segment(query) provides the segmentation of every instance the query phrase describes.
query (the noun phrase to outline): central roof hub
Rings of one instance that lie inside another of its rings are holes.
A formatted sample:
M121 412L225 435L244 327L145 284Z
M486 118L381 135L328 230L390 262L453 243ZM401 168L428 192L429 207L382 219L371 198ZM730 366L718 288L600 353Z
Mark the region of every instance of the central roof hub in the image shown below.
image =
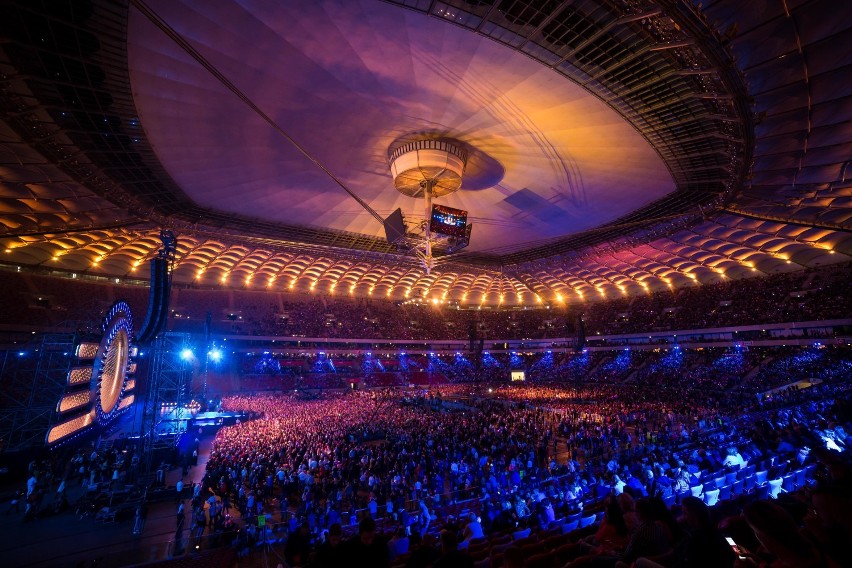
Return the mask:
M468 153L458 141L445 139L426 139L412 141L395 149L389 156L390 168L396 190L405 195L417 198L424 197L424 188L431 182L433 197L440 197L453 193L461 187L462 179L467 162Z

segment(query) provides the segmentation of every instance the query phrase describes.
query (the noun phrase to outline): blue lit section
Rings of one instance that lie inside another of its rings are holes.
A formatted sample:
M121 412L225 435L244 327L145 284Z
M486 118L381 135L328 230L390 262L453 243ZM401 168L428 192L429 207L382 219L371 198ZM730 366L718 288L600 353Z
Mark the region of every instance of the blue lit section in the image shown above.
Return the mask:
M320 352L317 358L314 362L311 370L315 373L321 373L325 371L325 364L326 358L324 353Z
M603 366L604 371L620 373L625 371L630 367L632 360L632 353L629 348L625 348L614 359Z
M408 371L413 366L406 352L402 352L398 354L399 366L400 371Z
M564 363L558 369L561 374L566 374L573 379L584 378L589 371L591 364L591 359L588 350L584 349L582 352L571 357Z
M254 366L254 372L257 374L277 374L281 372L281 368L280 361L273 357L270 352L265 351Z
M487 351L483 352L482 359L482 364L483 368L499 369L504 366Z
M712 363L712 368L715 372L733 375L742 375L748 372L749 366L745 356L740 345L736 345L733 352L724 354Z
M516 352L511 352L510 356L509 363L511 369L520 369L524 368L525 363L523 358Z
M371 352L366 352L361 366L362 372L366 375L372 374L374 372L381 372L385 371L384 365L382 363L379 357L374 358Z
M551 371L554 369L555 363L554 357L552 351L548 351L540 357L532 366L530 369L530 372L541 371Z
M668 373L680 371L684 365L684 357L683 350L678 346L676 346L658 361L649 366L652 373Z
M328 372L335 373L336 369L331 358L327 354L323 352L319 352L317 360L314 364L314 371L319 373Z
M462 372L473 369L473 364L458 351L455 355L453 366L457 372Z
M824 372L827 366L824 364L825 352L818 347L814 347L782 358L777 359L762 369L758 375L763 381L767 377L805 377L810 376L814 377Z
M452 366L445 362L440 357L436 356L434 352L430 352L428 355L428 370L431 372L440 372L448 375L452 375L453 371Z

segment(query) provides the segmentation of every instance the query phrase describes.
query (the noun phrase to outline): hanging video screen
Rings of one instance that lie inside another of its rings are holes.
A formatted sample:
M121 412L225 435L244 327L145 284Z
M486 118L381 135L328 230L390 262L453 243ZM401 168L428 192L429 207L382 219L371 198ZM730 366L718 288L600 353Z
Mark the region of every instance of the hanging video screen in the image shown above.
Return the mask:
M464 238L466 234L467 218L467 211L452 208L440 205L433 205L430 223L430 231L445 235Z

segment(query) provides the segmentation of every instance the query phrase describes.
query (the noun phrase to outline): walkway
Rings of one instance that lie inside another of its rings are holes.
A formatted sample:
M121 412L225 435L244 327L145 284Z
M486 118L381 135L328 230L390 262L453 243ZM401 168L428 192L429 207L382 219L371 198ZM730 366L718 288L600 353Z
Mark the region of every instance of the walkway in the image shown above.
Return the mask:
M66 491L73 511L38 518L31 521L24 521L23 505L20 512L6 514L8 501L0 505L0 565L18 568L75 568L90 565L96 559L98 568L111 568L142 563L167 558L168 542L174 538L176 505L171 499L149 504L147 520L141 535L132 534L134 526L133 516L117 522L102 523L91 517L80 518L74 514L74 504L85 492L75 484ZM192 467L185 481L186 485L202 480L214 434L207 433L200 437L199 465ZM166 486L173 487L182 473L178 466L166 474ZM41 509L52 510L53 493L45 497Z

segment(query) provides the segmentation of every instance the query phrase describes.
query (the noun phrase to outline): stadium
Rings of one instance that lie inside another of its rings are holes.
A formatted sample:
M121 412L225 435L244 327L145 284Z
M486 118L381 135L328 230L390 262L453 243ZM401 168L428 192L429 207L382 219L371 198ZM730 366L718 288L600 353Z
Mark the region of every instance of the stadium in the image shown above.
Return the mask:
M852 426L852 103L852 6L827 0L368 0L203 2L191 0L0 0L0 486L5 566L343 566L610 567L845 566L852 562L849 431Z

